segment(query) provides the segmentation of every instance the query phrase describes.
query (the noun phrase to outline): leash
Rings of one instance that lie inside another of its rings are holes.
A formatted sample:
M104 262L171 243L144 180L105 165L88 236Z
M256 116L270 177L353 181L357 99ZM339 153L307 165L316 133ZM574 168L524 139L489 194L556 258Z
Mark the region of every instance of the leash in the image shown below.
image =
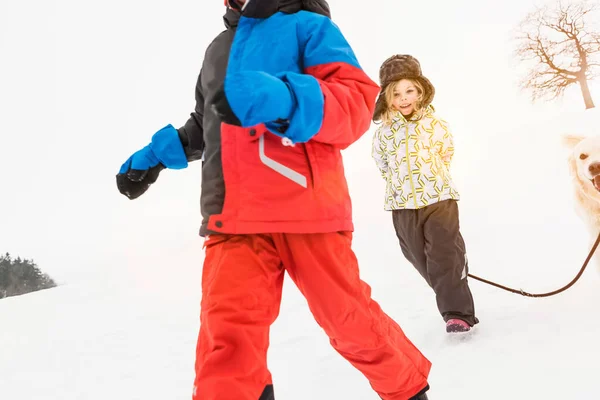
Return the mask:
M559 289L555 290L551 292L536 294L529 293L519 289L519 290L507 287L485 279L476 276L468 273L468 276L474 279L482 282L499 288L513 293L528 297L536 297L536 298L553 296L566 290L576 283L582 275L586 268L593 255L600 243L600 234L599 234L584 263L579 272L576 276L571 282Z

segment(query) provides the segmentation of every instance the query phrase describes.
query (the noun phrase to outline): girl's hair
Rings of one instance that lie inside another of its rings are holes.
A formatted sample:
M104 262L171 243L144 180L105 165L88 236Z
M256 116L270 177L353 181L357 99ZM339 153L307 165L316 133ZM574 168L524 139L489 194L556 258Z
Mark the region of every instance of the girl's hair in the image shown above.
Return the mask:
M383 94L387 107L381 114L380 119L385 125L391 124L395 114L400 111L395 110L392 105L394 98L394 91L400 80L398 80L390 83L386 88L383 93ZM424 89L423 85L419 81L415 79L403 78L409 80L417 89L419 95L414 108L413 115L422 113L423 109L423 105L422 103L424 95Z

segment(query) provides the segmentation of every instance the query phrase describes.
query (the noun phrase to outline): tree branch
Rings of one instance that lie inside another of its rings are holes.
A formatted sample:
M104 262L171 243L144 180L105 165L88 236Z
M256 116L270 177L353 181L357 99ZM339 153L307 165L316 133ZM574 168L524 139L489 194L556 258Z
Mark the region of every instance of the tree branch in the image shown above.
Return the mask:
M528 62L531 66L529 72L522 80L520 86L525 89L531 90L533 99L549 96L555 98L563 94L566 88L571 85L596 76L596 69L600 69L600 63L594 58L600 56L600 32L590 30L591 20L600 18L591 16L600 9L597 4L589 4L585 0L565 6L560 1L554 9L547 7L539 8L527 15L521 23L515 39L519 42L514 53L521 61Z

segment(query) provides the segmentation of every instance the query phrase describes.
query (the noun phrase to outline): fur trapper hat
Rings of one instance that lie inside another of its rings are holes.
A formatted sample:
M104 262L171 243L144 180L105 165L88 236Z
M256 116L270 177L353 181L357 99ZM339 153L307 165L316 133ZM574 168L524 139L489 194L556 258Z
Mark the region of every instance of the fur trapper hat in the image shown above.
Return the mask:
M379 77L381 90L376 102L373 120L376 121L380 120L381 116L388 108L384 93L386 89L391 83L404 79L410 79L420 82L424 89L422 107L425 108L432 103L435 93L435 89L431 82L423 75L419 61L410 55L394 55L385 60L381 66L379 72Z

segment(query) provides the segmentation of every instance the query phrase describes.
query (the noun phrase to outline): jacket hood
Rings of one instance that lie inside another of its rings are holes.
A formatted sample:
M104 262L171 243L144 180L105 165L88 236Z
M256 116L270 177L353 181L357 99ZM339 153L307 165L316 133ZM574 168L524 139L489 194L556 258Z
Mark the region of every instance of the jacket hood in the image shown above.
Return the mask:
M290 14L303 10L320 14L325 16L331 18L330 8L326 0L247 0L248 4L241 12L234 7L229 6L223 18L226 28L234 28L237 26L240 16L263 19L267 18L278 12L282 12ZM230 0L225 0L227 6Z

